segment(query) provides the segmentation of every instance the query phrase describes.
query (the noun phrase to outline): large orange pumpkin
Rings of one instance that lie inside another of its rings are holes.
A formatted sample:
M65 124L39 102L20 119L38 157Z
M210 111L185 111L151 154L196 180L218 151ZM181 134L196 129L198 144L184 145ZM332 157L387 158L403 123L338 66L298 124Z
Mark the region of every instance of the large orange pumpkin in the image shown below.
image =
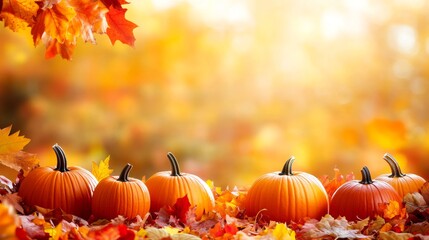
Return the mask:
M366 166L361 169L362 181L355 180L349 181L340 186L334 193L331 199L330 209L330 213L333 217L344 216L348 220L355 220L364 219L368 217L373 217L377 215L382 215L383 213L380 207L383 204L393 201L402 202L401 198L392 186L385 182L376 180L372 180L369 169Z
M163 207L168 205L170 206L174 205L177 199L185 196L186 195L192 207L196 207L196 214L197 218L200 218L204 212L208 212L212 210L214 206L214 197L212 192L208 185L199 177L195 175L187 173L181 173L177 160L172 153L168 153L167 156L170 162L172 170L159 172L154 174L145 182L149 190L151 198L151 204L150 211L153 213L157 212Z
M263 175L254 182L248 191L245 204L247 215L254 216L259 213L267 219L282 222L298 221L306 217L314 218L318 219L328 213L329 205L328 195L321 182L314 176L304 172L296 171L292 171L292 164L296 158L292 157L285 162L282 172L274 172Z
M127 164L123 169L120 176L108 177L100 181L94 191L92 203L92 209L93 215L97 218L111 219L121 215L127 218L133 218L138 215L144 217L149 212L150 204L150 197L149 192L145 184L141 180L129 177L129 173L132 167L132 164Z
M88 171L80 167L67 167L67 162L65 154L61 147L56 144L52 147L56 154L57 160L57 167L39 167L29 172L27 176L23 180L19 188L18 195L21 196L24 202L30 205L36 205L44 208L53 209L59 208L68 213L87 219L91 213L91 203L94 190L98 182L94 176Z
M415 174L409 173L406 174L402 173L401 169L398 163L394 157L390 153L386 153L383 158L389 165L391 169L392 173L390 174L383 174L374 179L386 182L392 186L398 193L402 198L408 193L418 192L423 185L426 181L425 179Z

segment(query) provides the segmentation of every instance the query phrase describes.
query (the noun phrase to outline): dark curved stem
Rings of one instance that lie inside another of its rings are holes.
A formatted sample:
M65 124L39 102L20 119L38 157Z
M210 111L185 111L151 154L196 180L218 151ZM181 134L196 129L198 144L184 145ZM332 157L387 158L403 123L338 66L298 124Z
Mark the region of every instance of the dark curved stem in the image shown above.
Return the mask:
M53 147L53 149L55 152L57 159L57 167L54 169L59 171L61 172L65 172L70 170L67 167L67 160L64 152L62 148L57 144L56 143Z
M129 173L133 166L131 164L127 163L127 164L123 169L120 174L120 175L117 180L118 181L124 182L128 182L129 181L128 176L129 178Z
M362 180L359 182L362 184L369 184L373 183L369 169L365 166L364 166L361 171L362 176Z
M295 160L295 157L293 156L291 156L286 162L284 165L282 170L280 174L278 175L285 175L289 176L293 175L292 170L292 165Z
M391 169L392 173L389 177L402 177L406 175L404 174L403 174L398 163L394 157L391 154L387 153L386 153L383 158L389 165Z
M172 169L171 174L171 176L181 176L180 169L177 161L174 155L170 152L167 155L167 156L171 164Z

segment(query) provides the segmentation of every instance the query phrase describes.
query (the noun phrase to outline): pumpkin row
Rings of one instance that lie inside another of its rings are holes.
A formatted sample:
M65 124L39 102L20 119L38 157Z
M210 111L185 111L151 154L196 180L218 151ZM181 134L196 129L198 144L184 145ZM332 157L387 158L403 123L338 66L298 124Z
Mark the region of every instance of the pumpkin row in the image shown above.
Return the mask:
M65 153L59 145L55 144L53 148L57 158L57 167L39 167L30 171L22 181L18 193L26 204L39 206L50 209L60 208L66 212L87 219L93 214L96 219L111 219L121 215L127 218L132 218L156 212L166 205L173 205L177 199L187 195L191 206L195 207L196 218L200 218L204 213L212 210L214 206L214 196L208 185L198 176L188 173L181 173L177 160L171 152L167 154L172 170L155 173L145 183L138 179L129 176L132 165L128 164L124 167L119 176L113 176L105 178L99 182L90 172L80 167L68 167ZM362 181L355 180L349 181L338 188L330 200L320 180L308 173L297 171L292 171L293 157L287 160L281 172L274 172L263 175L256 180L248 190L245 203L246 212L247 216L255 216L259 214L267 219L282 222L298 221L306 217L318 219L328 213L335 217L344 216L349 220L361 219L379 214L379 204L387 203L393 200L401 202L404 195L411 192L416 192L427 181L420 176L413 174L403 174L396 160L387 153L384 158L392 169L392 174L384 174L373 180L367 167L361 169Z

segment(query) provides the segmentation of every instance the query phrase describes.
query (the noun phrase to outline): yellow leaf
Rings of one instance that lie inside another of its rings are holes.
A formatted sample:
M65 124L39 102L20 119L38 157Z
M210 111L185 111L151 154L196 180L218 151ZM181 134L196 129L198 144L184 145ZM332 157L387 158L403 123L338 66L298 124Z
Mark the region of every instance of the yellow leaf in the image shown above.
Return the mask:
M9 135L12 127L10 126L3 129L0 129L0 154L8 154L17 152L23 149L25 145L27 145L30 141L30 139L26 138L23 136L19 136L19 131L11 135Z
M61 238L62 234L62 222L61 222L54 228L46 228L45 231L47 233L52 237L49 239L56 240L57 240Z
M110 174L114 171L111 169L109 169L109 165L110 157L109 155L105 160L101 161L100 162L98 166L95 162L93 162L92 167L92 173L96 178L99 182L100 181L105 178L110 176Z
M277 224L273 231L273 235L276 240L295 240L295 231L292 231L294 230L288 228L284 223L280 223L278 224Z
M18 224L18 219L16 214L15 214L12 206L8 204L2 203L0 203L0 239L15 239L15 231Z
M3 0L3 6L2 10L0 14L0 18L5 22L5 26L8 27L13 31L17 31L22 30L28 27L34 23L34 18L39 8L37 4L36 4L34 0Z

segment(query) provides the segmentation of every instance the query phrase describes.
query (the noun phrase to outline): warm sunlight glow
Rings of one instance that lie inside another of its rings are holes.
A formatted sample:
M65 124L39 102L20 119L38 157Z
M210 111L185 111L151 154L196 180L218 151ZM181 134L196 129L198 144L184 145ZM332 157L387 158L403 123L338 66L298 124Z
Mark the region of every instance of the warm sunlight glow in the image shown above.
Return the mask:
M29 151L38 152L45 163L54 163L51 145L58 143L69 151L70 159L85 167L110 155L116 175L124 162L134 163L134 174L141 176L169 168L166 152L173 152L182 163L182 171L194 173L217 184L246 186L263 173L279 170L291 155L296 156L295 169L310 172L317 176L332 173L335 166L345 173L358 172L366 164L376 175L390 170L381 157L388 151L402 160L403 172L411 171L427 177L429 170L429 115L427 109L429 90L429 31L428 24L429 2L422 0L369 1L364 0L269 1L247 0L134 0L127 4L126 18L139 26L133 30L136 39L134 48L117 41L113 47L107 36L95 34L96 44L79 40L71 62L58 57L45 61L43 45L34 47L31 37L0 27L0 129L11 125L30 138Z

